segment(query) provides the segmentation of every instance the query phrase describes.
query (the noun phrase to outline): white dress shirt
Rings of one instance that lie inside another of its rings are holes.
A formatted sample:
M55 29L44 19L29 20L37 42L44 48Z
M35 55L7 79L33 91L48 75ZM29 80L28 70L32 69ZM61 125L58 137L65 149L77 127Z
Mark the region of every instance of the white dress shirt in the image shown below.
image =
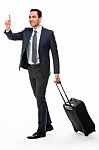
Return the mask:
M34 34L34 30L35 30L34 28L30 39L29 42L27 49L27 53L28 63L32 65L33 64L32 57L32 39ZM38 53L39 47L39 43L41 34L42 26L40 26L40 27L36 29L37 33L37 64L39 64L40 63L39 58L39 51Z

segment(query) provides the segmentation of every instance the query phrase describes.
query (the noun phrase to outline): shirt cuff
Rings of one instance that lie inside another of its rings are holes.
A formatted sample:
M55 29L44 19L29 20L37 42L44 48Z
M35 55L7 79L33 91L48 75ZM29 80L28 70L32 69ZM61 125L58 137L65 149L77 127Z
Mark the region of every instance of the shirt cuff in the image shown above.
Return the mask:
M6 28L6 32L8 32L12 29L9 29L7 30Z

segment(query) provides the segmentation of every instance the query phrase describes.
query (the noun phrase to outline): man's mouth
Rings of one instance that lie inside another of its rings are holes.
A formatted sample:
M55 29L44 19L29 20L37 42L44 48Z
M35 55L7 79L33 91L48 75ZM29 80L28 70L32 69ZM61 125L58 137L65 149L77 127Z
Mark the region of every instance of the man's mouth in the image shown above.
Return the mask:
M33 24L33 21L29 22Z

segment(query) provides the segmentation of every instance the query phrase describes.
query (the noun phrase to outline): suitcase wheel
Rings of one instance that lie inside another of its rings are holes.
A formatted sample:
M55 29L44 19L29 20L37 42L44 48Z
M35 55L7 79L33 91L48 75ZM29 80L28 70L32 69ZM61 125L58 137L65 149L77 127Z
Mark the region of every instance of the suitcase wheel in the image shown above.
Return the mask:
M88 133L84 132L84 135L86 136L90 135Z

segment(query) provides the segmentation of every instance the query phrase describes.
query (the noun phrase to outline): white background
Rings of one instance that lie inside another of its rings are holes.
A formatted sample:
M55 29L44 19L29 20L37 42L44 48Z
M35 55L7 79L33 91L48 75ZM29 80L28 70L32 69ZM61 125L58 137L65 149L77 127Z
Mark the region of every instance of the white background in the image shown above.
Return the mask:
M96 150L99 148L99 106L98 108L99 102L99 0L63 0L59 1L53 0L48 1L44 0L14 0L16 1L8 0L9 1L3 0L0 5L0 150L4 150L8 149L13 150L52 149L73 150L85 149ZM25 70L18 71L18 67L20 58L21 48L21 42L18 41L14 42L8 40L4 34L5 27L4 22L8 17L9 13L11 15L12 25L12 31L16 32L20 31L29 26L28 18L29 12L31 8L39 8L43 13L42 25L47 28L54 30L55 35L58 46L59 54L60 58L61 74L61 79L64 87L68 94L69 98L74 97L80 99L84 101L87 107L89 113L96 125L96 131L87 137L80 133L76 134L73 130L72 126L63 109L63 102L53 81L54 79L52 61L51 64L51 74L47 90L46 96L49 109L51 115L54 128L53 132L47 133L47 138L36 140L28 140L26 137L30 135L36 131L37 127L37 109L36 102L33 96L32 90L28 78L28 72Z

